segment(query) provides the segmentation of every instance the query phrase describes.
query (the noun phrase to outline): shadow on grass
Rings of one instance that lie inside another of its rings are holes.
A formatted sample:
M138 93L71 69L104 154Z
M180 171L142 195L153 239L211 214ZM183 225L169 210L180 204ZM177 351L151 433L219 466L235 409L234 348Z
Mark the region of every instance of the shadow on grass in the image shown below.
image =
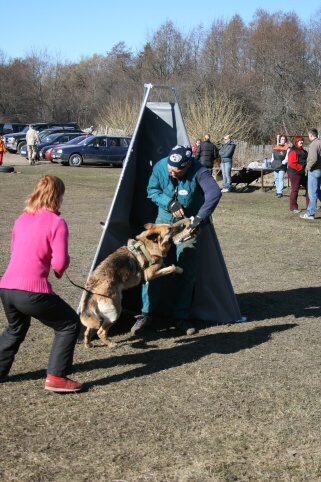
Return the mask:
M273 333L277 333L286 330L294 328L297 324L283 324L285 325L257 327L244 332L234 332L218 333L201 336L195 336L188 338L179 338L176 345L169 348L155 348L155 345L150 345L160 333L154 332L147 332L143 340L138 340L132 344L133 348L145 349L144 352L134 353L89 361L75 365L75 370L86 371L101 369L107 370L115 366L125 366L139 365L139 367L130 368L122 373L104 377L86 384L87 389L93 386L103 386L108 384L130 379L150 375L165 370L195 362L200 359L210 354L217 353L226 355L254 347L268 341Z
M234 194L232 193L241 194L248 194L255 193L259 191L266 192L272 191L275 188L272 186L264 186L262 189L261 184L252 184L248 185L240 184L238 185L232 186L232 191L228 194Z
M140 338L129 338L133 348L144 349L143 353L135 353L119 356L111 356L107 358L97 359L75 365L75 370L88 371L99 369L107 369L117 365L144 365L143 367L135 368L124 373L100 379L86 386L103 385L125 379L148 375L159 371L194 362L203 357L213 353L228 354L233 353L259 345L269 340L272 334L293 328L298 325L294 323L272 326L261 326L242 332L235 332L231 331L187 338L179 337L177 330L170 330L168 324L158 324ZM238 294L237 298L241 312L250 321L263 321L292 315L296 318L321 318L321 288L317 287L281 291L262 292L254 292ZM46 370L38 370L15 375L8 377L11 382L27 380L37 380L46 376ZM158 347L158 339L177 338L177 346L164 349ZM124 324L115 324L115 332L126 332L133 323L132 317L127 317ZM197 327L202 331L202 323L198 322ZM102 350L108 350L103 345Z
M254 292L238 294L237 299L242 315L247 317L248 321L263 320L274 318L280 318L291 315L297 318L321 317L321 287L311 287L309 288L302 288L282 291L260 292Z
M297 324L285 324L281 325L256 327L244 332L234 332L218 333L201 336L195 336L186 338L178 337L175 330L161 330L161 337L177 338L175 346L163 349L153 343L160 338L160 331L148 331L142 339L133 338L132 348L145 351L118 356L109 356L112 352L108 352L108 357L83 362L74 365L74 371L108 370L116 366L128 366L139 365L139 367L129 369L122 373L110 376L106 373L104 377L86 384L85 391L94 386L101 386L155 373L194 362L210 354L217 353L226 355L254 347L268 341L273 333L277 333L294 328ZM16 382L45 378L46 370L38 370L9 376L8 382ZM108 350L104 345L101 350Z
M321 318L321 287L310 287L308 288L302 288L280 291L258 292L252 292L237 294L236 297L242 316L246 317L248 321L261 321L281 318L292 315L296 318ZM135 322L134 313L131 314L123 312L119 320L111 328L109 332L111 336L118 335L122 335L128 333ZM171 324L169 320L160 319L153 324L153 328L169 328ZM198 322L197 327L200 330L209 326L217 326L217 323L206 323Z

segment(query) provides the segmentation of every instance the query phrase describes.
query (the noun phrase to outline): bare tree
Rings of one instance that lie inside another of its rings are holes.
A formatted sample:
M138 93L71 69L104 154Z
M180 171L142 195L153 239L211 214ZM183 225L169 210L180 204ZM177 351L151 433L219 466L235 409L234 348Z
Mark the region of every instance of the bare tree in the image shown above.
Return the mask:
M229 20L215 19L207 32L201 24L186 33L176 27L172 21L167 21L151 34L143 50L135 55L123 42L118 42L107 54L83 58L77 63L65 62L45 51L31 51L24 59L7 59L5 52L0 51L0 115L2 120L12 121L59 120L76 120L83 126L99 123L104 131L112 128L131 133L136 120L144 83L174 85L178 93L181 107L186 116L189 134L193 137L199 137L209 130L217 143L226 130L235 137L253 138L260 143L266 143L280 131L301 133L310 125L320 126L319 112L321 59L321 10L320 7L307 26L300 21L295 13L276 12L271 14L259 8L247 26L239 15L235 15Z
M118 99L113 100L108 106L105 106L99 111L95 120L95 124L99 132L107 134L132 135L134 131L137 121L141 104L140 99L133 98L131 102L125 101Z
M7 61L3 57L3 62L0 66L0 75L1 79L0 86L0 114L2 121L10 122L27 122L29 118L28 116L30 103L30 97L25 87L25 79L28 74L28 69L25 61L18 59Z
M245 108L237 98L222 93L218 91L212 91L211 93L205 92L201 99L193 99L187 108L184 116L186 128L188 132L190 139L195 139L203 136L206 132L210 133L212 141L216 144L221 144L223 136L228 133L235 139L249 140L251 137L251 131L253 124L253 120L246 112Z
M239 15L235 15L229 22L219 19L213 22L210 30L205 41L200 60L200 71L205 79L205 83L208 88L215 87L232 92L239 90L240 82L248 75L250 68L248 57L248 30L243 21Z
M180 78L182 80L186 78L190 70L192 62L190 48L189 36L184 36L174 25L172 21L168 21L160 27L148 41L141 56L141 62L142 70L149 75L148 81L152 83L161 83L166 85Z
M219 84L220 73L222 66L222 58L224 58L223 37L226 24L221 18L213 22L210 31L206 37L199 61L199 66L198 70L203 82L207 89L210 89Z
M256 12L254 20L251 24L250 51L251 66L254 71L253 82L253 88L256 94L256 100L254 100L258 110L259 120L257 125L259 137L262 141L267 141L273 132L281 130L288 132L292 130L298 130L300 125L299 112L302 112L305 100L304 89L304 84L307 66L305 62L306 54L306 47L304 31L295 13L287 14L280 12L271 15L261 9Z
M27 56L25 60L28 68L28 74L25 80L25 86L26 90L29 94L33 109L33 118L37 120L45 120L48 115L48 107L47 100L48 96L47 85L47 80L48 72L51 66L52 58L47 50L38 51L33 49Z
M311 98L304 111L302 114L302 131L298 133L305 133L311 128L316 128L321 135L321 112L320 108L321 102L321 83L319 83L319 86L315 89L313 93L311 91Z

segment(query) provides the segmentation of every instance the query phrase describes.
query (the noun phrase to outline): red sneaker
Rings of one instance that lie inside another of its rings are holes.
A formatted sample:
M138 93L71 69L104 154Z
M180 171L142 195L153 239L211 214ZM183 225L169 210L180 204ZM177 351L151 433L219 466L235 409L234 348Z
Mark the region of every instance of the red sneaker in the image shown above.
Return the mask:
M48 374L45 383L45 389L48 390L56 392L74 392L79 391L83 388L83 384L80 383L70 379L66 377L59 377L52 375Z

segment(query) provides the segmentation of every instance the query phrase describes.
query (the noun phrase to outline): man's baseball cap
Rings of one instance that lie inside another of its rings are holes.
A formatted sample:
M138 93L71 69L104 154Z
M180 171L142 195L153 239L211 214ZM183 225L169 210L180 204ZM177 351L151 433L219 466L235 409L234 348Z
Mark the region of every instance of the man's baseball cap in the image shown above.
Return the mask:
M183 169L188 163L191 159L192 155L192 151L190 146L186 145L175 145L177 146L173 147L169 154L167 164L178 169Z

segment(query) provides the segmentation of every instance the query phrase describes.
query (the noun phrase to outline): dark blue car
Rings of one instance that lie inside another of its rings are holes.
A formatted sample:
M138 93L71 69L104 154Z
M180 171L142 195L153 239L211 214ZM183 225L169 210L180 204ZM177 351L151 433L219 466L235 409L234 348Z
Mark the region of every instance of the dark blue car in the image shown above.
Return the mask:
M74 167L78 167L84 164L113 165L122 166L124 161L130 144L131 138L129 137L111 136L102 135L100 136L91 136L76 145L68 145L60 146L53 150L52 155L52 161L57 163L68 164Z

